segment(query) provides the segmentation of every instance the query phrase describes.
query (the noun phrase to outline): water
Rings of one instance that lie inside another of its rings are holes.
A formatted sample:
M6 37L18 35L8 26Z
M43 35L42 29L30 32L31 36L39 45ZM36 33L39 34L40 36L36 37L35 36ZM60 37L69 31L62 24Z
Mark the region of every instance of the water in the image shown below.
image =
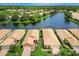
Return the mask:
M70 28L79 28L79 25L76 24L72 22L67 22L64 17L65 17L64 13L59 13L55 15L47 18L47 19L36 24L34 26L30 24L30 25L25 26L26 30L27 29L40 28L61 28L65 29Z
M32 29L45 28L61 28L59 29L63 28L61 29L74 28L79 28L79 25L76 24L70 21L66 21L64 17L65 17L64 13L59 13L55 15L50 17L50 16L45 20L42 21L34 25L30 24L23 27L26 29ZM14 26L11 24L6 25L8 26L3 26L1 27L0 25L0 28L10 28L8 29L12 28L11 29L19 28Z

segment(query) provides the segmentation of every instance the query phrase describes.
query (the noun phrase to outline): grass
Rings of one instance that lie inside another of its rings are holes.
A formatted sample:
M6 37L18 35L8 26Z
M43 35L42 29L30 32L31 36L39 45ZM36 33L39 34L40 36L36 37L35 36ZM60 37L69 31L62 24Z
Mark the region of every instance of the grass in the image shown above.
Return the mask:
M42 36L42 31L41 33L40 31L39 36L40 37L38 43L38 48L35 50L31 52L31 56L50 56L51 54L42 50L43 49Z
M31 55L32 56L49 56L51 55L46 52L41 50L42 49L38 49L34 51L33 51Z

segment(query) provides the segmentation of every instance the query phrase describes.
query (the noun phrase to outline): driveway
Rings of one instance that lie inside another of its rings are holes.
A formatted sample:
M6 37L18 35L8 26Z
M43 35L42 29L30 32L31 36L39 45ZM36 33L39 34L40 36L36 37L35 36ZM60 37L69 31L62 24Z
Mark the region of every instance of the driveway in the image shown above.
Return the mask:
M24 47L24 48L22 56L30 56L31 50L31 48L29 47Z
M9 50L10 49L2 49L0 52L0 56L5 56Z

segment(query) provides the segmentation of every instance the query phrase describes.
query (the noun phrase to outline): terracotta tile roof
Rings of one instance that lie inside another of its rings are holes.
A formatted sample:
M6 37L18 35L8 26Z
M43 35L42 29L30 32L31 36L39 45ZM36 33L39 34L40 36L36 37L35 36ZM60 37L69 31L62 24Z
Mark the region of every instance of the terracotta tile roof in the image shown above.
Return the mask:
M7 45L5 46L10 45L14 42L15 39L13 38L15 38L19 40L22 36L24 34L20 33L25 31L23 30L14 30L14 32L5 39L0 45ZM21 36L20 37L20 35L21 35Z
M0 39L2 39L7 33L11 31L12 30L7 29L4 29L0 30Z
M61 30L56 30L58 35L61 39L62 40L67 39L72 46L76 46L79 45L79 41L71 34L66 30L64 28L63 30L59 29Z
M39 30L35 29L31 30L28 30L27 34L23 42L23 45L27 43L28 44L33 45L33 41L36 40L40 39L39 38Z
M51 29L43 29L43 35L44 45L60 45L60 44L57 37L56 36L53 30Z
M0 45L0 46L5 45L3 46L8 46L12 44L14 41L14 39L8 37L8 38L5 39Z
M79 13L75 12L72 12L72 17L78 20L79 20Z
M21 30L17 29L16 30L15 29L10 37L16 39L16 40L20 40L23 36L25 32L25 30Z
M73 34L79 38L79 29L69 29Z

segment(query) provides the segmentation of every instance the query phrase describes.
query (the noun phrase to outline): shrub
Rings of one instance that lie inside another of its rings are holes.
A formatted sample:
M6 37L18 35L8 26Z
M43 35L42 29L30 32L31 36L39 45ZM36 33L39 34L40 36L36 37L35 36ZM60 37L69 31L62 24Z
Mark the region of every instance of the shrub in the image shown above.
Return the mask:
M64 39L63 43L67 45L69 44L69 41L65 39Z
M50 50L47 52L50 54L52 54L52 51Z
M10 48L9 52L14 53L17 51L17 46L15 45L11 45Z
M45 44L44 49L51 49L50 45L46 45Z
M69 49L71 48L67 48L62 46L60 48L60 53L57 55L68 56L78 56L79 54L75 52L76 51Z
M65 56L70 56L72 52L69 48L66 48L61 46L60 49L60 53L58 54Z
M67 39L64 39L63 43L66 45L67 45L71 48L73 49L72 46Z

